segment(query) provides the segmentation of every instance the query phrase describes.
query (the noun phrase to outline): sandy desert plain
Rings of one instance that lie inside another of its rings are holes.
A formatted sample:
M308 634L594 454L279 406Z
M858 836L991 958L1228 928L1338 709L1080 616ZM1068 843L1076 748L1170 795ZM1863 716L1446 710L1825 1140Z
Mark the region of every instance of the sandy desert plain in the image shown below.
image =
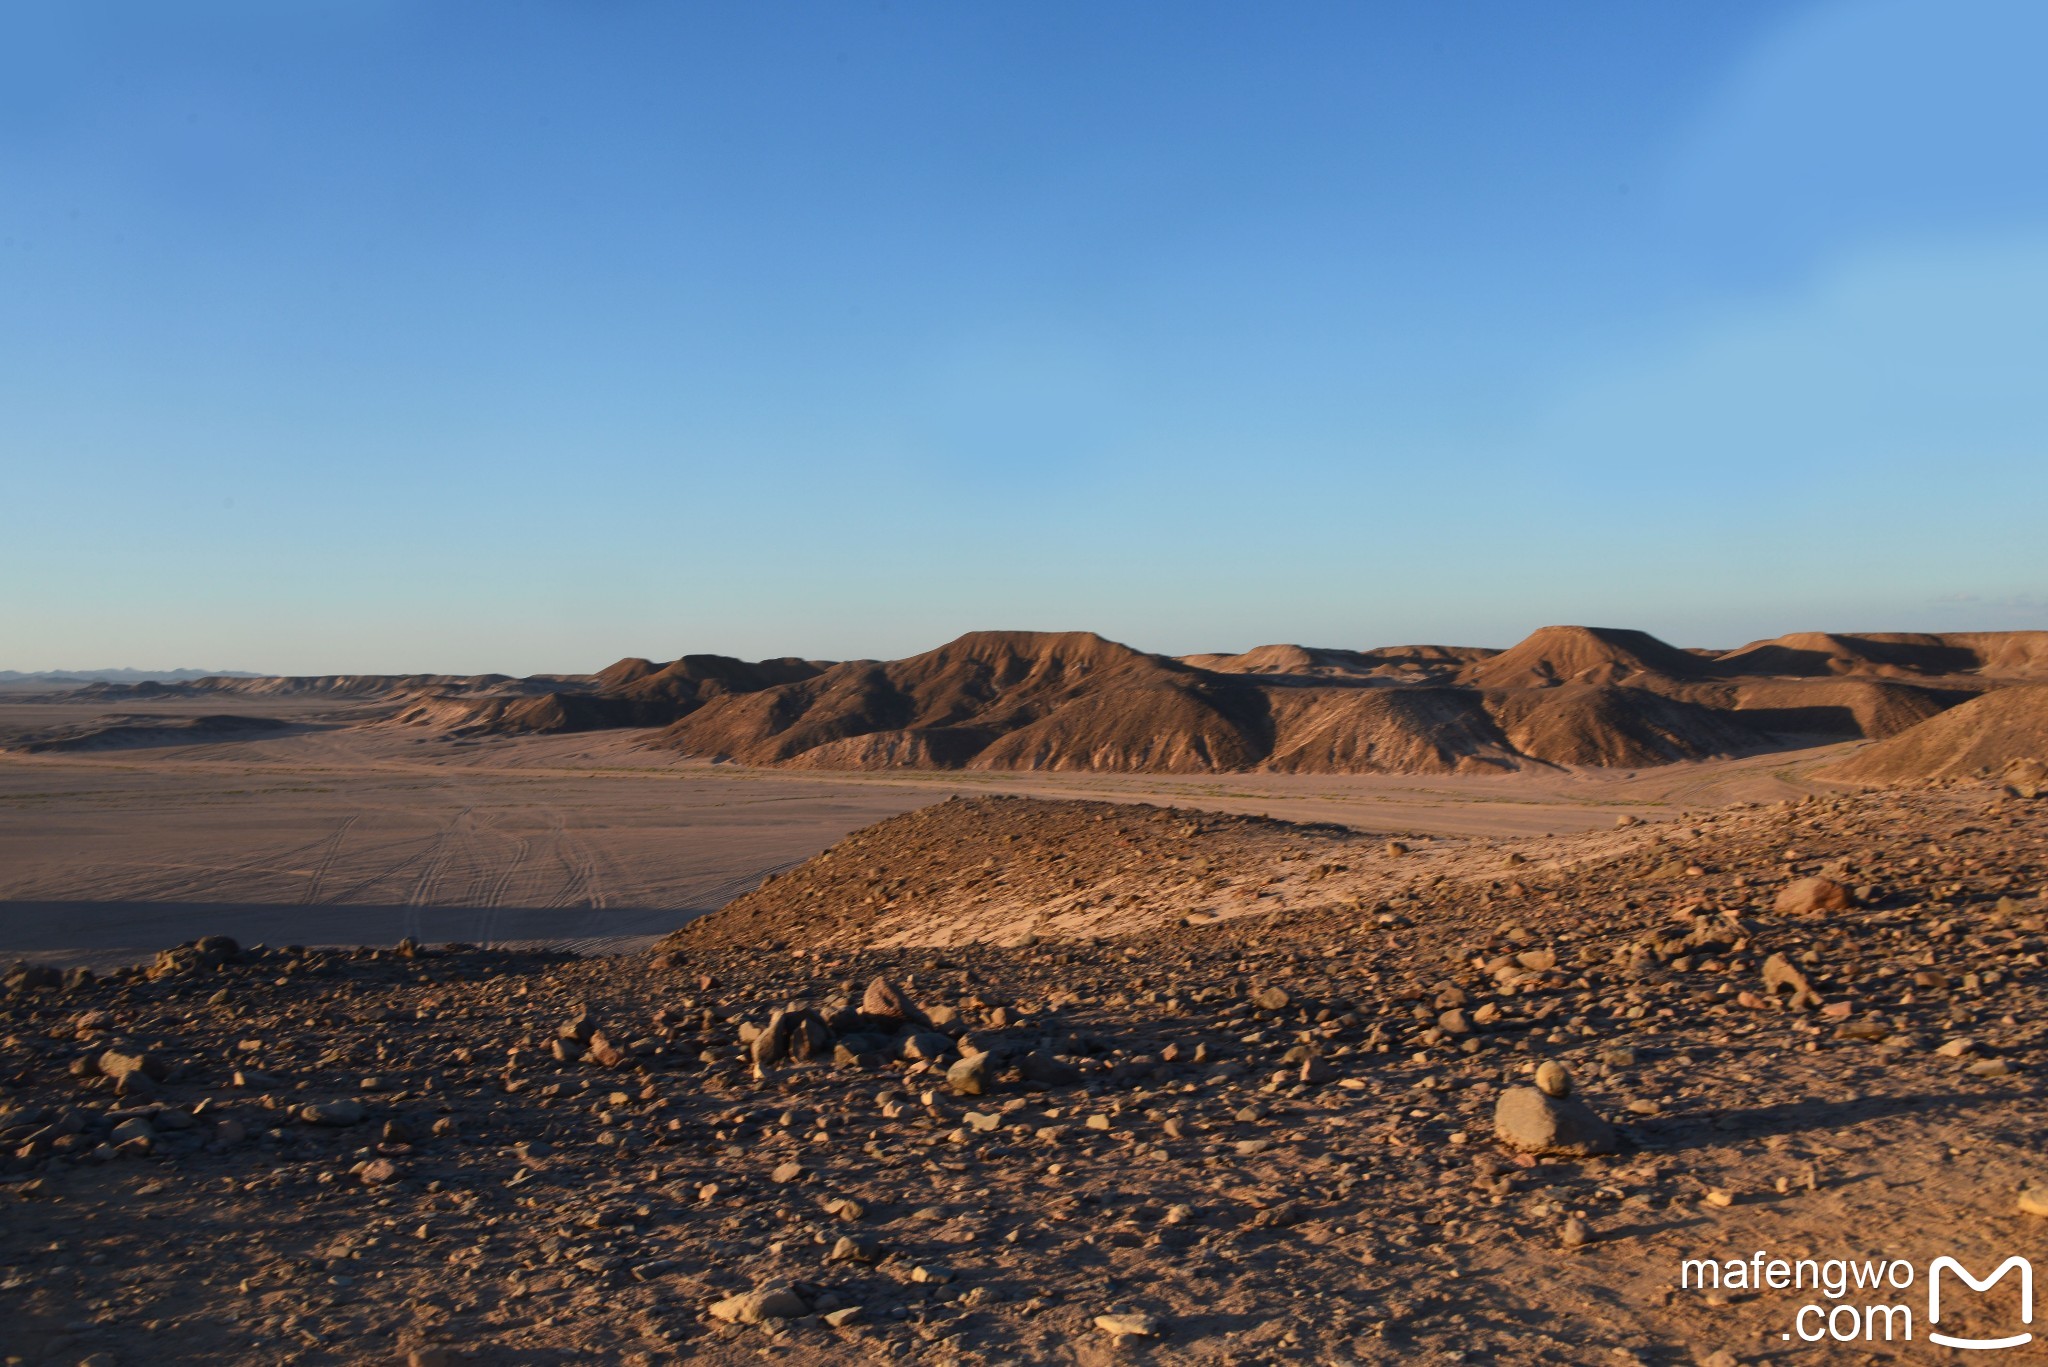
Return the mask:
M1169 660L1079 634L979 633L905 662L634 661L563 678L253 680L0 694L0 1144L0 1348L11 1363L1298 1362L1730 1363L1966 1360L1928 1336L1997 1337L2027 1326L2016 1278L1930 1306L1928 1268L1946 1254L1978 1274L2043 1247L2042 980L2048 944L2048 633L1786 638L1731 652L1680 651L1637 633L1551 628L1506 651L1260 651ZM1778 1285L1775 1262L1891 1267L1883 1287ZM1683 1285L1686 1260L1713 1260L1717 1286Z

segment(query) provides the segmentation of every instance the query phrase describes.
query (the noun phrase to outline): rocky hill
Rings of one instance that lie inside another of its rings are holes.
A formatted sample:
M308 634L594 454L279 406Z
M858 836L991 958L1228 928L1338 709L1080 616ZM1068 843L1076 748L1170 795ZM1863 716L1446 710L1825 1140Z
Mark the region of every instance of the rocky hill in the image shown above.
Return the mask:
M1570 684L1612 685L1634 681L1669 683L1704 677L1712 660L1669 645L1644 632L1624 629L1559 626L1541 628L1509 650L1476 662L1461 671L1460 681L1474 686L1494 688L1539 688Z
M903 660L830 663L789 657L755 662L697 653L666 662L630 657L587 676L407 675L205 679L181 684L97 685L107 699L231 695L320 698L382 708L381 720L471 737L637 728L646 744L686 757L815 769L872 769L1456 774L1497 773L1532 766L1633 768L1858 740L1884 741L1985 693L2048 679L2048 633L1797 634L1721 652L1678 648L1638 630L1557 625L1540 629L1508 650L1427 645L1354 650L1274 644L1235 654L1156 655L1085 632L981 631Z
M1886 784L1962 778L1998 778L2010 776L2023 783L2048 785L2048 702L2048 686L2021 686L1991 692L1929 719L1820 772L1827 778Z
M1549 627L1505 653L1414 646L1376 653L1274 646L1234 656L1161 657L1082 633L981 632L905 661L841 664L802 681L714 698L652 741L681 754L763 765L840 768L1461 773L1498 772L1528 765L1636 767L1849 740L1885 738L2003 681L1986 673L1854 675L1853 669L1752 676L1735 673L1712 653L1679 650L1638 631ZM2025 659L2025 651L1971 650L1969 661ZM1751 658L1766 665L1780 658L1750 647Z

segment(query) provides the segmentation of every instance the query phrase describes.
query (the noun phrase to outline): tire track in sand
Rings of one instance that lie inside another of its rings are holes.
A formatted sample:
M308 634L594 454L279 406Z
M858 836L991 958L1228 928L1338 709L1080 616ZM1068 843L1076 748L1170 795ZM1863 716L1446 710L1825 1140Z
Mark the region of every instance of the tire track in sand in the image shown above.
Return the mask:
M360 813L345 817L328 839L317 862L308 879L307 885L299 900L301 905L310 905L318 902L321 883L332 867L338 855L343 840L361 818Z
M423 909L434 904L434 896L445 879L458 836L474 841L474 804L463 806L435 836L422 857L424 864L408 893L402 918L402 936L417 940L424 939Z
M275 850L267 851L225 864L180 866L169 880L152 885L145 879L138 887L148 890L146 900L163 901L227 899L246 890L231 886L247 874L277 876L300 856L320 849L331 836L324 836ZM137 900L145 900L139 892L130 892L128 896Z
M532 837L515 837L512 854L490 880L478 901L472 935L473 941L486 948L494 947L502 923L505 903L514 882L527 868L533 844Z

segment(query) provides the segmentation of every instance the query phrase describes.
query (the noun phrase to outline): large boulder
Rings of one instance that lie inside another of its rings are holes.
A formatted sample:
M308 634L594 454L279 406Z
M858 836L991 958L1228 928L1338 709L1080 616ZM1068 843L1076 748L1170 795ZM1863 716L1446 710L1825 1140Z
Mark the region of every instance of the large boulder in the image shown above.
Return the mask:
M900 1057L907 1060L933 1061L947 1057L955 1052L955 1045L950 1037L934 1031L919 1031L903 1038L900 1047Z
M967 1055L951 1066L947 1073L947 1083L957 1096L980 1096L990 1091L993 1085L994 1060L985 1051Z
M764 1069L789 1060L804 1061L829 1055L834 1045L834 1033L819 1012L805 1008L790 1007L774 1010L766 1025L748 1042L755 1066Z
M792 1024L791 1013L783 1009L776 1009L770 1016L766 1025L751 1036L748 1045L756 1069L764 1069L778 1064L787 1055Z
M367 1117L367 1110L361 1102L351 1097L308 1104L299 1108L298 1117L305 1123L318 1126L340 1128L361 1124Z
M786 1286L771 1286L724 1298L709 1307L709 1313L715 1318L729 1323L758 1324L765 1321L795 1319L811 1313L811 1306L798 1292Z
M897 986L884 977L878 976L867 985L859 1011L864 1016L893 1028L911 1027L930 1030L932 1023L925 1013Z
M1799 879L1780 889L1773 907L1778 914L1806 915L1847 910L1853 905L1849 890L1829 879L1817 876Z
M814 1010L804 1009L794 1013L790 1027L788 1042L788 1056L799 1061L828 1058L832 1052L836 1039L835 1033L822 1015Z
M148 1154L154 1145L156 1132L147 1117L135 1116L117 1123L112 1129L108 1137L108 1143L118 1150L138 1154Z
M1495 1133L1504 1142L1520 1150L1539 1155L1582 1157L1615 1153L1619 1138L1611 1125L1580 1100L1571 1096L1552 1096L1535 1087L1516 1087L1503 1092L1496 1106Z
M2028 757L2010 761L2005 768L2002 777L2009 783L2031 785L2037 787L2048 786L2048 763L2040 759Z
M6 992L11 995L25 995L30 992L56 989L62 985L62 975L55 969L48 966L17 962L7 972L3 981Z

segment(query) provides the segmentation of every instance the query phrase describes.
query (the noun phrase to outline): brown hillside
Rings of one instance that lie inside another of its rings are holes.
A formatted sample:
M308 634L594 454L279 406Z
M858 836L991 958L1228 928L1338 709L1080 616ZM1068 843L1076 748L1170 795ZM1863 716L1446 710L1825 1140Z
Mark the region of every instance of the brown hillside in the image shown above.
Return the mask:
M1945 648L1935 637L1883 642L1868 638L1814 632L1793 634L1750 644L1720 656L1716 662L1716 672L1724 675L1814 677L1853 675L1895 677L1906 674L1952 674L1972 666L1974 659L1968 652Z
M689 756L736 759L753 765L786 762L818 746L852 737L907 728L912 720L907 701L895 690L881 664L854 662L833 667L814 678L749 694L719 697L661 733L654 743Z
M1985 694L1864 749L1819 773L1821 777L1882 784L1951 778L1998 777L2015 761L2048 761L2048 686L2020 685Z
M1485 696L1487 708L1515 750L1531 760L1564 766L1645 767L1760 748L1765 738L1718 711L1638 688L1575 683L1552 688L1489 691Z
M1496 648L1429 645L1404 645L1369 649L1360 653L1374 668L1376 673L1387 676L1421 673L1449 680L1461 669L1496 657L1503 652Z
M664 733L660 742L685 754L826 769L945 768L1200 772L1241 769L1312 773L1437 773L1498 771L1525 764L1637 767L1745 753L1780 745L1891 735L1968 696L1967 691L1843 677L1715 681L1711 655L1681 651L1638 631L1547 627L1506 653L1422 646L1356 653L1273 645L1236 656L1158 657L1084 633L975 633L938 650L897 662L859 662L751 694L717 697ZM1429 682L1453 667L1466 679L1505 681L1484 687Z
M1943 639L1971 650L1978 658L1977 671L1989 676L2034 679L2048 678L2048 631L2035 630L1988 633L1958 633L1946 635Z
M1292 644L1275 644L1258 647L1240 654L1205 654L1179 657L1183 664L1217 673L1284 677L1348 676L1367 677L1375 664L1361 652L1337 649L1304 647Z
M1880 677L1936 677L1972 674L2019 678L2048 676L2048 631L1969 633L1881 633L1865 634L1797 633L1747 645L1718 657L1714 670L1722 675L1818 677L1849 675Z
M1731 686L1711 686L1686 692L1687 698L1734 711L1736 720L1754 730L1785 738L1809 737L1825 741L1865 738L1882 739L1903 731L1970 697L1970 693L1875 679L1835 678L1800 682L1780 679L1754 680Z
M1174 680L1114 688L1070 700L1048 715L1002 736L977 755L969 767L980 769L1205 772L1248 768L1264 751L1253 694L1220 694ZM1239 703L1238 716L1231 715L1231 702Z
M539 734L669 725L713 698L745 693L817 675L819 667L794 658L752 662L716 655L688 655L664 666L642 659L624 659L593 676L596 688L579 687L526 695L518 689L428 690L419 694L391 720L400 725L429 725L459 734Z
M749 763L782 763L804 756L815 767L867 767L880 755L915 754L921 762L1013 768L1173 767L1198 769L1240 766L1259 752L1244 730L1258 710L1244 687L1088 633L976 632L931 652L884 664L862 662L837 666L814 677L748 695L716 699L662 734L659 743L687 754L730 757ZM1007 739L992 756L979 753L999 737Z
M602 670L593 677L600 688L610 690L620 689L659 671L663 667L655 662L644 658L630 657L620 660Z
M788 767L827 770L875 770L888 769L943 770L964 768L994 738L994 732L968 727L927 727L883 730L850 735L804 749L782 762Z
M1983 691L2048 671L2048 633L1789 635L1724 653L1679 649L1641 631L1563 626L1542 628L1509 650L1421 645L1350 651L1277 643L1237 654L1155 655L1084 632L976 632L908 659L829 664L792 658L750 662L714 655L622 660L589 677L514 680L501 677L232 681L238 688L374 689L425 679L396 720L474 736L645 727L650 745L690 757L827 770L994 770L1353 773L1493 772L1528 765L1637 767L1896 735Z
M1610 684L1646 680L1684 680L1704 675L1708 661L1637 630L1555 625L1539 629L1512 648L1464 669L1459 681L1482 688L1545 688L1567 683Z
M455 734L547 734L660 725L674 717L674 707L613 695L565 692L553 692L532 696L476 696L427 693L418 695L389 719L393 725L429 726Z
M674 703L688 709L713 697L748 692L813 677L822 672L818 666L799 659L787 658L750 662L720 655L696 654L684 656L616 687L620 695L641 701Z
M1300 688L1275 691L1270 700L1275 743L1261 767L1282 773L1441 773L1498 771L1516 767L1517 755L1484 707L1478 693L1449 688Z
M1276 644L1259 647L1241 654L1200 654L1180 657L1181 663L1213 672L1275 678L1356 678L1411 682L1450 682L1461 669L1501 654L1495 649L1476 647L1453 647L1429 645L1384 647L1361 651Z

